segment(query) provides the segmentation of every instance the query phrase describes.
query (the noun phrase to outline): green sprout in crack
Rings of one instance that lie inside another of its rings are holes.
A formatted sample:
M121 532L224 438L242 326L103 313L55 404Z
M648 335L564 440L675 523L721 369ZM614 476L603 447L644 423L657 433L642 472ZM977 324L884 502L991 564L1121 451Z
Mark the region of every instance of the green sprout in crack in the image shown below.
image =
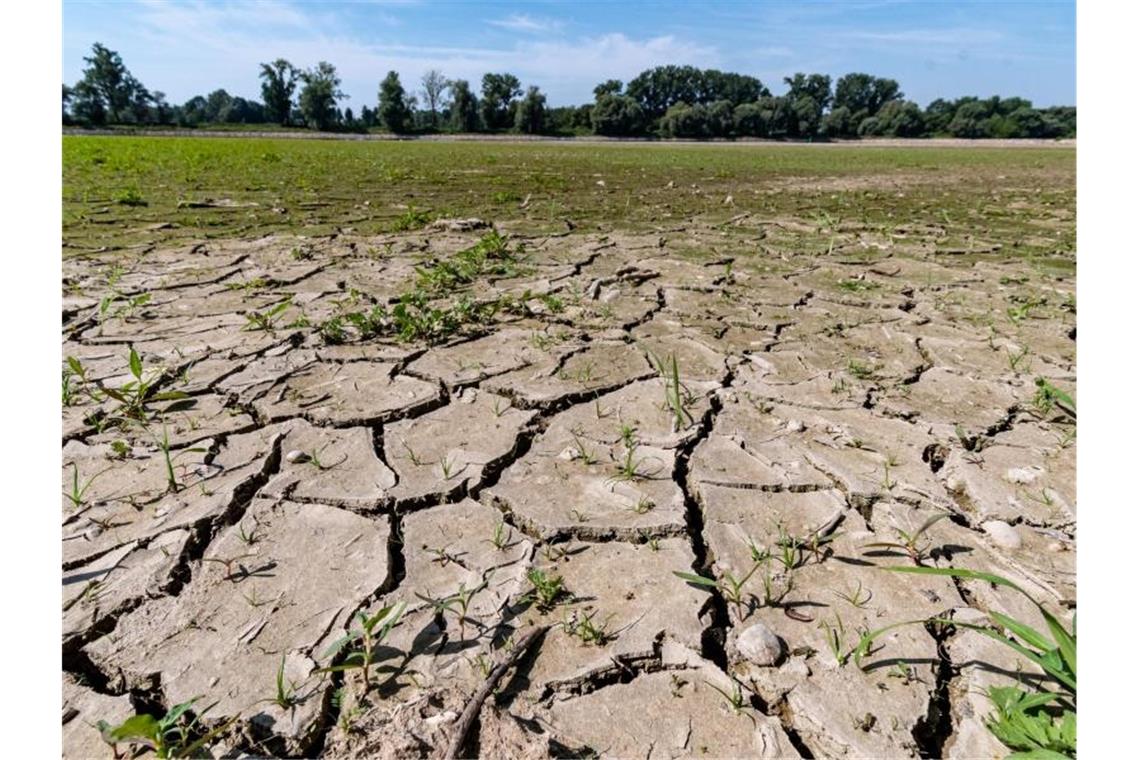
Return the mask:
M239 719L235 717L209 732L203 732L200 719L213 705L206 708L196 715L189 713L194 704L203 697L198 696L171 708L160 719L148 714L135 715L114 727L102 719L95 724L103 740L111 746L114 757L119 758L118 745L124 743L137 748L151 749L157 758L173 758L196 757L212 742L231 727Z
M488 579L486 575L479 584L472 588L466 588L465 583L461 583L457 591L445 597L434 599L417 593L416 596L432 605L437 614L442 616L445 612L449 612L457 616L460 628L460 637L465 638L465 627L468 620L468 609L473 597L488 586Z
M285 311L292 303L290 299L262 311L250 311L245 313L246 324L242 329L246 331L273 331L277 322L281 319Z
M739 578L726 570L718 581L696 574L673 571L674 575L692 584L713 589L719 592L727 602L734 605L738 621L744 621L743 608L746 602L746 596L743 591L744 586L760 567L762 563L755 563L747 573Z
M673 417L672 424L673 432L679 432L693 423L694 419L688 407L694 403L695 399L681 381L676 354L670 353L667 359L662 359L649 350L645 349L647 355L663 380L665 387L665 406L671 412Z
M951 516L947 513L938 513L927 519L919 528L912 532L907 532L900 528L895 528L899 540L895 542L874 542L866 544L864 548L874 549L902 550L915 564L921 564L927 556L927 552L931 545L929 540L923 542L923 536L934 524Z
M100 390L108 397L118 402L120 406L116 411L119 416L142 422L148 421L150 413L146 405L151 402L182 399L188 397L185 393L178 391L154 392L155 384L161 379L162 374L147 376L143 368L142 359L133 347L129 351L128 364L129 370L134 379L116 388L100 386Z
M167 426L164 421L162 438L154 438L162 453L167 477L167 490L171 493L177 493L181 487L178 479L175 474L175 460L184 455L196 453L204 453L208 449L200 448L186 448L172 455Z
M407 605L403 601L381 608L375 615L369 616L362 611L356 614L360 627L334 642L323 655L327 658L335 657L347 647L348 653L340 663L321 668L317 672L330 673L360 670L363 683L364 694L370 691L372 684L370 679L371 667L377 662L377 649L385 640L393 628L399 624Z
M748 706L748 702L743 695L742 689L739 683L733 681L733 685L730 691L721 688L710 682L706 681L706 685L718 692L732 710L734 715L741 715Z

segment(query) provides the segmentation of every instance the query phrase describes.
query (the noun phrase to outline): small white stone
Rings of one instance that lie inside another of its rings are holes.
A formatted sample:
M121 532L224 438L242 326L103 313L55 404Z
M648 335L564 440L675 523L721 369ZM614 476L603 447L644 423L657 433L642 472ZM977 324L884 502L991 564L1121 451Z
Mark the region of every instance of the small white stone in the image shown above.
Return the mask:
M736 647L739 653L752 663L762 667L775 666L783 656L783 646L778 636L760 622L749 627L741 634L736 643Z
M1024 467L1020 468L1011 468L1007 470L1006 478L1010 483L1027 485L1033 483L1042 473L1041 468L1031 467Z
M287 462L292 463L301 463L309 461L310 458L308 454L300 450L291 450L286 455Z
M806 428L805 424L801 420L795 419L789 419L786 424L785 427L787 431L796 433L803 432Z
M1022 545L1022 541L1020 536L1014 527L1005 522L993 520L983 523L982 528L998 546L1009 549L1019 549Z

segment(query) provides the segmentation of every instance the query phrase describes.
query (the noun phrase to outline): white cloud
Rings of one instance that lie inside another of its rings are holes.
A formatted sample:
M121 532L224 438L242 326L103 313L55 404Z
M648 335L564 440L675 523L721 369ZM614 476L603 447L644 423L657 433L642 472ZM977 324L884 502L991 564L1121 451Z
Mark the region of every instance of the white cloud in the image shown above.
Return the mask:
M552 106L589 102L594 85L611 77L627 80L648 67L671 63L713 66L721 64L717 50L670 35L636 39L617 32L573 39L521 39L500 47L399 44L359 39L345 32L336 17L282 0L265 0L255 3L163 2L159 0L144 0L139 6L130 36L123 35L111 46L121 52L127 65L148 87L166 92L171 102L183 102L191 96L220 88L245 97L259 98L259 63L282 57L305 69L324 59L336 65L344 91L351 96L343 105L375 104L378 83L390 69L399 72L406 91L416 92L422 72L435 67L451 78L467 79L477 91L484 72L512 72L526 85L535 84L545 92ZM538 20L522 17L529 23L540 24Z
M556 31L563 26L562 22L555 20L534 18L526 14L515 13L503 19L487 21L491 25L516 31L529 32L545 32Z

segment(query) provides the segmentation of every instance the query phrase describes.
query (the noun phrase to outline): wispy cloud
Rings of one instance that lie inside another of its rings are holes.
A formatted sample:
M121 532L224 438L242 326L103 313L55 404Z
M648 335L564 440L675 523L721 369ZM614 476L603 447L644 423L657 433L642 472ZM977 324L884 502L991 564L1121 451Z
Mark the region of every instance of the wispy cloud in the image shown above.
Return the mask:
M515 31L534 33L557 31L563 27L563 22L552 19L535 18L525 14L516 13L510 15L505 18L487 21L491 25Z
M999 43L1004 40L1004 35L999 31L992 29L966 28L940 28L936 29L908 29L893 31L850 31L841 33L842 37L851 40L857 40L875 43L885 43L905 45L932 46L952 46L957 47Z

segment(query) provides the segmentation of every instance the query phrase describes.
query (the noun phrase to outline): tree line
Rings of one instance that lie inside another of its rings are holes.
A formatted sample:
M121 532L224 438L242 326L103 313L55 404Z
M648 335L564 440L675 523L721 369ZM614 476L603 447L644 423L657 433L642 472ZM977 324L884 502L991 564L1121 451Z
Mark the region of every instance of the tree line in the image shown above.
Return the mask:
M128 71L119 54L96 42L79 82L63 86L63 123L87 126L121 125L193 127L216 124L276 125L330 131L367 131L377 128L400 134L444 132L467 133L477 132L567 135L594 134L617 137L818 139L867 137L1056 138L1076 136L1076 107L1034 108L1030 101L1017 97L937 99L924 108L905 98L897 81L854 72L833 80L828 75L798 73L782 80L787 92L776 96L758 79L749 75L685 66L659 66L642 72L627 83L612 78L594 87L594 101L579 106L549 107L541 90L532 84L524 90L519 79L510 73L485 73L478 94L467 80L451 80L434 68L423 75L417 92L406 91L396 71L390 71L379 83L375 108L341 108L338 103L345 98L335 66L324 61L304 70L281 58L259 65L261 102L230 95L222 88L177 105L168 104L163 92L149 90Z

